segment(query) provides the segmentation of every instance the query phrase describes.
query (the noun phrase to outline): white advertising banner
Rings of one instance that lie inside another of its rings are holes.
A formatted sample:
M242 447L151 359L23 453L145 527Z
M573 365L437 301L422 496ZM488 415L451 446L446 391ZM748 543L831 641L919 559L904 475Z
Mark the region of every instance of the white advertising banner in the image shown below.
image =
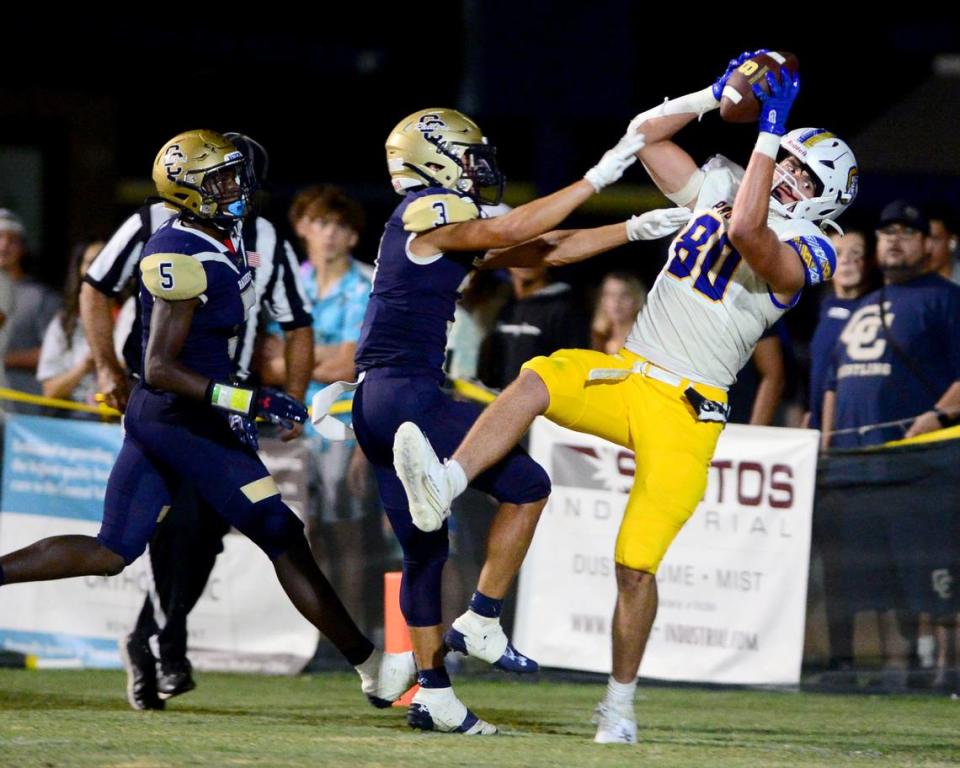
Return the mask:
M658 571L659 609L640 671L642 678L732 684L794 684L800 681L818 435L815 431L728 425L722 434L709 473L708 488L700 505L672 544ZM551 474L553 491L521 571L514 636L517 647L545 666L599 672L611 671L611 621L616 598L614 544L634 473L633 453L597 438L573 432L539 417L531 430L530 454Z
M119 426L86 422L11 415L6 423L2 507L0 514L0 553L7 553L45 537L63 534L97 535L106 482L121 440ZM233 531L224 538L224 546L206 588L189 619L189 656L198 668L281 673L299 672L314 652L319 634L293 607L279 585L270 560L247 538ZM132 630L148 587L147 558L143 556L114 578L94 577L9 585L0 588L0 649L36 656L41 664L57 666L119 667L117 640ZM292 507L300 513L296 490L305 484L295 481L305 476L305 446L280 447L279 441L264 441L270 446L262 455Z

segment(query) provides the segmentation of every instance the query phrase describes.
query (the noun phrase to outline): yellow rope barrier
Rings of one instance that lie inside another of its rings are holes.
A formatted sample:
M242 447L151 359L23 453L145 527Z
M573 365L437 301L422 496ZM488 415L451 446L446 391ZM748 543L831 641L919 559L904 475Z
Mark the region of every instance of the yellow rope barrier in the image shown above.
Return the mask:
M52 408L95 414L99 416L116 418L122 416L119 411L103 403L93 405L55 398L51 398L22 392L15 390L0 387L0 400L5 400Z

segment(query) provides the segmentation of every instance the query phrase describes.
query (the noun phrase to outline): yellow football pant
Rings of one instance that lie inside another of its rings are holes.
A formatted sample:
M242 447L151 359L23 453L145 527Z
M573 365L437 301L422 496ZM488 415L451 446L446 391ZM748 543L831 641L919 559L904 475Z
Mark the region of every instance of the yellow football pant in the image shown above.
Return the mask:
M616 542L615 561L632 569L655 573L667 549L704 495L710 464L723 424L697 421L694 410L682 393L691 384L703 397L725 403L728 395L721 389L685 380L677 387L638 373L621 380L588 382L589 370L599 368L628 370L645 359L623 348L616 356L590 350L570 349L531 359L522 368L534 371L545 383L551 399L545 416L561 426L600 437L634 451L636 459L636 473Z

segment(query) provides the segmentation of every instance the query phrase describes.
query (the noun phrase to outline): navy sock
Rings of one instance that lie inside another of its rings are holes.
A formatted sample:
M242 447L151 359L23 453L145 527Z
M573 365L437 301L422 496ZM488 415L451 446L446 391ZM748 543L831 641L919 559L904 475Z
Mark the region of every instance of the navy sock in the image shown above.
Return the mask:
M443 688L451 686L451 682L448 674L445 668L443 666L433 669L423 669L418 672L418 683L423 688Z
M476 590L470 601L469 608L476 613L482 616L490 618L499 618L501 614L503 605L503 600L489 597Z

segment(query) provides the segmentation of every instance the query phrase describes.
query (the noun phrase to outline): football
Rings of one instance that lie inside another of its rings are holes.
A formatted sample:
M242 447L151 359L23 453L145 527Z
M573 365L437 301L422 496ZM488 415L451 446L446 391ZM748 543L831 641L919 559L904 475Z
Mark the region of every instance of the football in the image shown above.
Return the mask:
M720 115L723 120L734 123L746 123L756 121L759 116L760 105L752 91L753 84L758 83L765 92L769 89L765 78L768 72L779 74L780 68L785 68L794 74L798 72L798 59L793 53L770 51L748 59L730 75L722 92L720 107Z

